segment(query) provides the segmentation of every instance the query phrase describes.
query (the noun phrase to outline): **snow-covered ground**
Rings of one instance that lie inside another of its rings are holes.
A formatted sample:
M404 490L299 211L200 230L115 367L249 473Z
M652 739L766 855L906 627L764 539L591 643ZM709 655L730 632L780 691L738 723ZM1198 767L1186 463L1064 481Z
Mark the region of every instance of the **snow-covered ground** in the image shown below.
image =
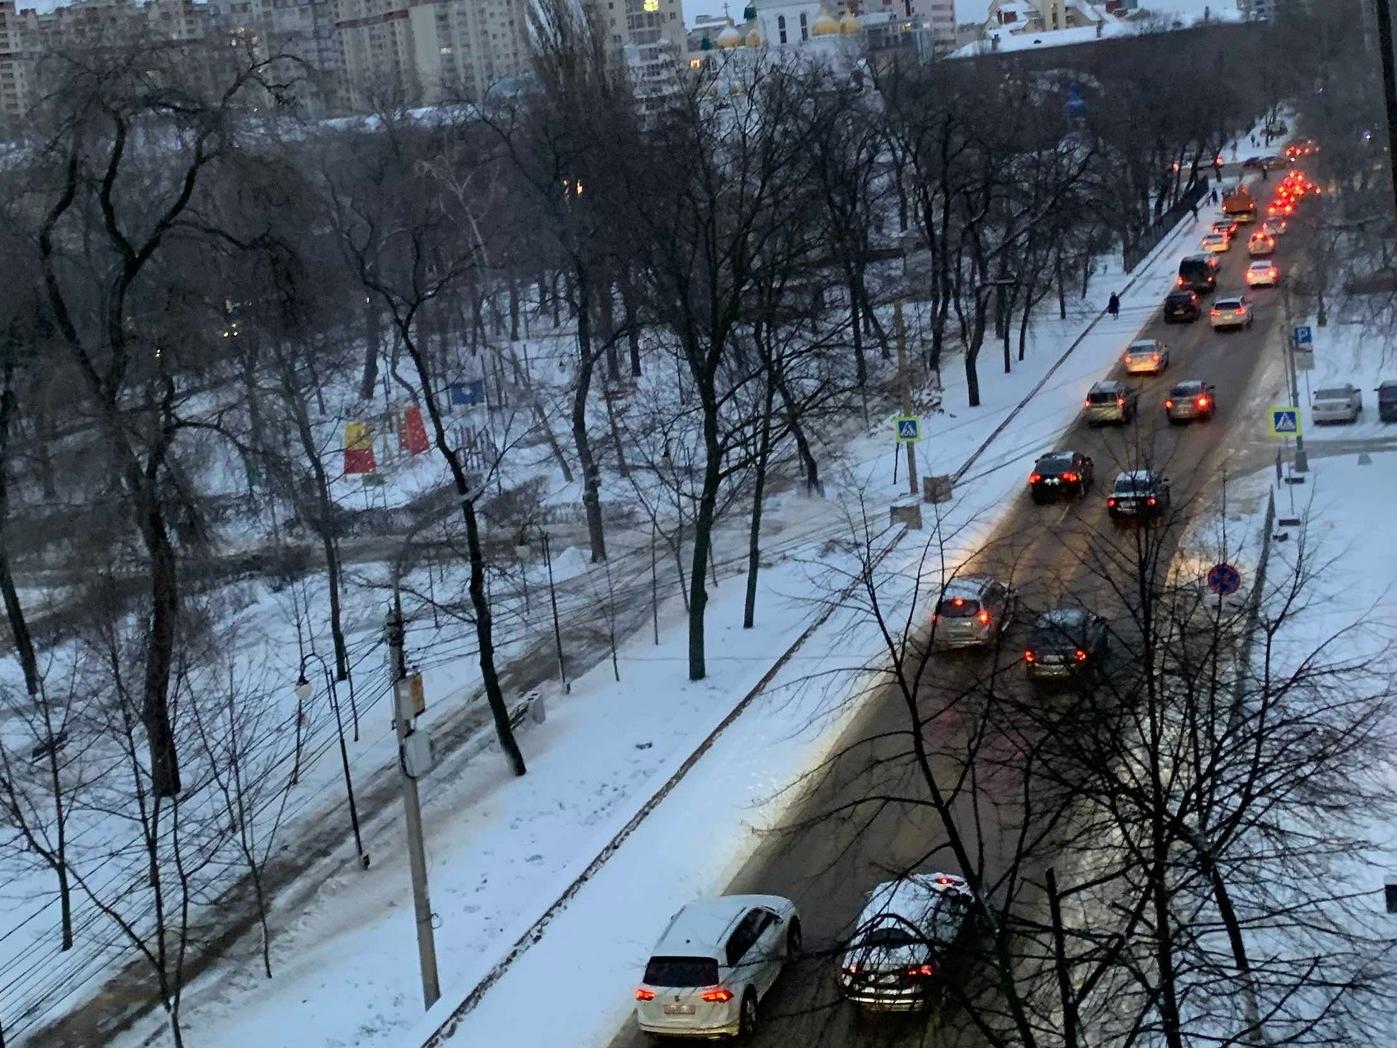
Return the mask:
M1307 444L1368 438L1397 439L1397 423L1383 423L1378 416L1376 387L1380 382L1397 380L1397 358L1387 340L1374 332L1370 326L1339 311L1324 328L1319 326L1314 315L1303 318L1296 324L1309 326L1312 335L1314 370L1298 372L1304 438ZM1314 393L1325 387L1354 385L1362 394L1363 410L1356 423L1315 425L1310 412Z
M698 685L683 682L684 616L676 600L663 608L659 646L641 635L620 646L618 683L607 660L574 684L570 695L546 692L547 721L520 736L531 772L516 781L493 750L462 767L447 761L424 785L430 869L444 1000L422 1025L409 885L397 811L365 827L372 868L360 873L339 850L334 873L312 901L280 914L273 932L273 981L216 969L187 988L183 1016L203 1046L410 1045L471 988L738 701L817 612L831 573L851 565L848 553L808 541L764 573L756 631L740 630L741 584L735 576L718 585L709 611L712 676ZM778 792L831 745L848 710L841 702L858 667L878 655L878 638L848 613L837 613L811 640L490 992L456 1035L456 1044L583 1044L613 1029L638 959L662 918L679 902L720 885L756 843L756 830L780 816ZM1117 271L1099 274L1087 299L1065 323L1053 317L1034 324L1026 361L1002 375L998 347L987 346L980 365L984 407L967 411L958 357L943 372L945 412L927 417L918 464L923 474L955 472L1074 341L1078 344L1005 433L971 467L940 523L955 539L949 553L970 549L1020 483L1030 463L1075 416L1084 387L1108 369L1172 283L1176 260L1198 234L1192 220L1132 280ZM882 526L887 504L905 488L893 482L895 448L889 419L876 432L850 444L844 473L831 479L825 501L790 493L772 501L770 520L838 540L850 536L846 515L862 497ZM465 652L428 684L433 698L457 692L474 678ZM112 1043L114 1048L161 1042L164 1022L155 1016ZM546 1011L521 1005L544 976L561 997ZM555 973L575 967L579 941L586 941L589 977L564 987ZM905 540L887 563L890 578L916 561L921 543ZM1122 316L1114 321L1098 313L1111 290L1122 292ZM373 731L391 746L382 708L374 711ZM726 827L723 833L673 832L696 824ZM644 902L635 899L634 884L647 884Z

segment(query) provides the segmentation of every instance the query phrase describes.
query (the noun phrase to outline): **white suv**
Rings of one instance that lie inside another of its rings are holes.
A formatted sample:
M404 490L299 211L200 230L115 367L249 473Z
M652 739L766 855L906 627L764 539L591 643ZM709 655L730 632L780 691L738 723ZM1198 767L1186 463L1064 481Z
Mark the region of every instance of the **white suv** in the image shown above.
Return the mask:
M634 991L636 1018L641 1031L653 1035L683 1037L748 1037L756 1027L759 1004L785 966L799 954L801 939L800 920L791 900L771 895L732 895L688 904L673 917L650 956L640 985Z

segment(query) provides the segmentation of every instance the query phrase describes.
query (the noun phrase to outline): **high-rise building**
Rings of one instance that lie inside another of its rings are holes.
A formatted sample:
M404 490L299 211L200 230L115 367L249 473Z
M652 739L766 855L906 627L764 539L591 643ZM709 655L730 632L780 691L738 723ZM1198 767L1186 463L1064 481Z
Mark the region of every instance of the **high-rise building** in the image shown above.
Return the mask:
M12 0L0 0L0 121L8 125L21 118L31 103L32 71L24 50L19 16Z
M350 109L363 109L381 101L425 106L447 99L479 100L494 86L528 72L529 64L527 41L527 3L523 0L340 0L336 26L341 64L341 100Z
M294 58L298 62L289 92L309 113L320 114L337 110L341 76L339 44L335 36L336 0L210 0L209 5L221 30L234 40L252 48L255 54L265 58L282 55Z

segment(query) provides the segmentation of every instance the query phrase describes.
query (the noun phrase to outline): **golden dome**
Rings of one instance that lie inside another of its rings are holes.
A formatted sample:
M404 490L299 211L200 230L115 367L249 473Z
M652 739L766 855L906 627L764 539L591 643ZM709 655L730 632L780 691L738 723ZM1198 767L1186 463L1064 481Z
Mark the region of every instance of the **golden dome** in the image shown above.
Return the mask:
M728 49L739 47L743 45L743 35L735 26L731 18L729 17L724 28L719 34L716 41L719 48Z
M819 11L812 24L810 32L812 37L839 35L840 31L840 23L829 12L822 3Z
M762 46L763 40L759 23L754 18L749 24L746 36L746 46L753 48L757 48Z
M863 32L863 27L860 20L852 10L847 10L839 22L839 32L843 35L853 35Z

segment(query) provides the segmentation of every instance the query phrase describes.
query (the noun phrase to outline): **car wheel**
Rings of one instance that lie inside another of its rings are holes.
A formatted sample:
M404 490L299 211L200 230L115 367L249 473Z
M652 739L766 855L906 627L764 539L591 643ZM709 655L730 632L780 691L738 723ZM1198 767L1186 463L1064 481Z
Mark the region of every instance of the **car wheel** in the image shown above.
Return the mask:
M749 988L744 995L740 1006L738 1040L745 1040L749 1039L754 1035L757 1024L757 998L755 992Z
M800 956L802 948L802 932L800 923L798 919L793 918L789 925L787 935L787 961L795 960Z

